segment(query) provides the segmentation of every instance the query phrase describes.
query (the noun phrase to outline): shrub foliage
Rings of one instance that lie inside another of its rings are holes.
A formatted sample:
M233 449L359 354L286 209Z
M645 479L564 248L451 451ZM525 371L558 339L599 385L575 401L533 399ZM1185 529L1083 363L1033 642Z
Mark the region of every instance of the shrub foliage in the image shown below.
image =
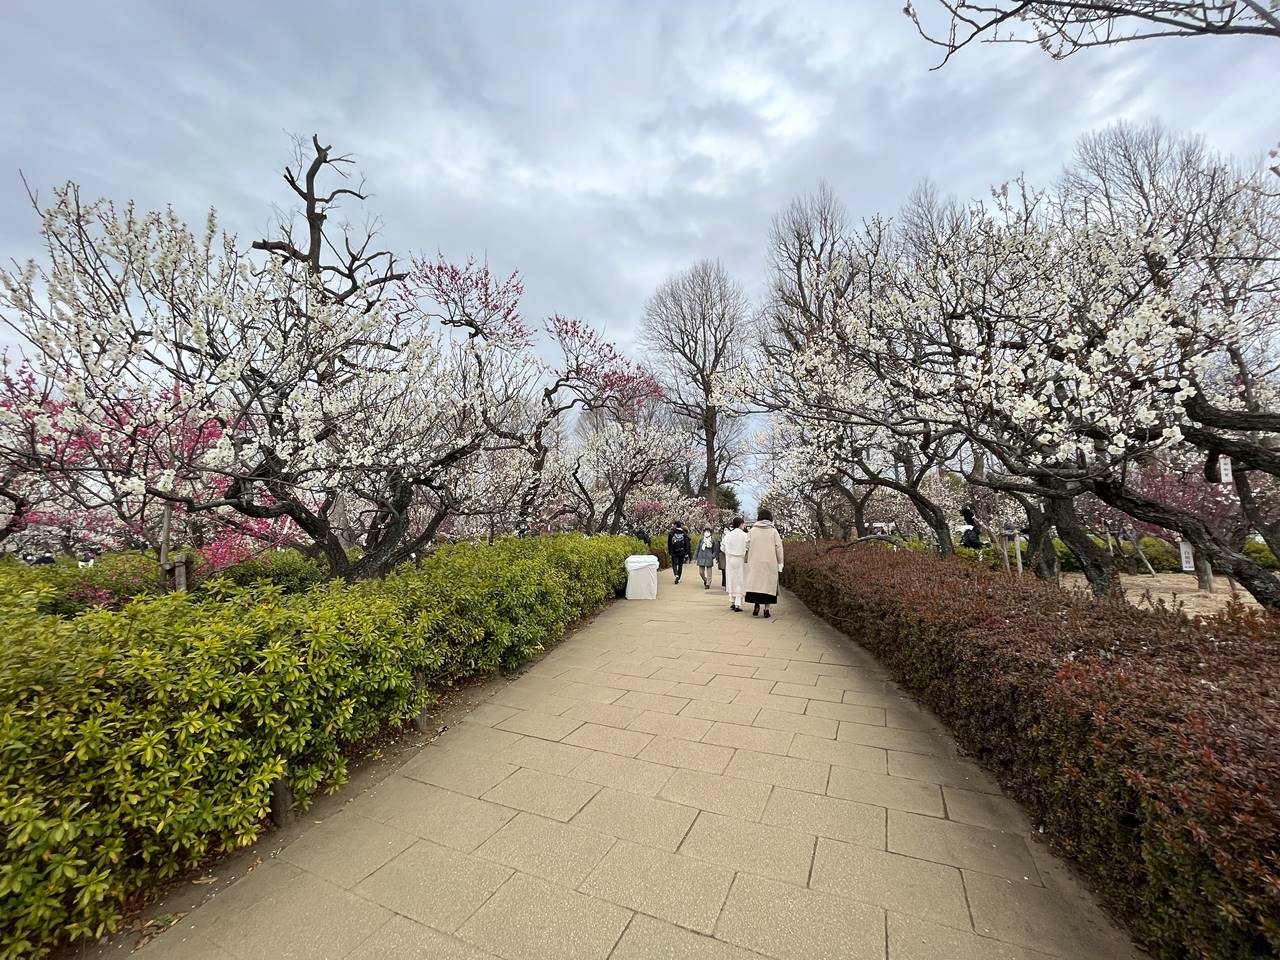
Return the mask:
M994 575L976 565L872 545L848 548L808 544L790 548L783 581L818 614L873 651L903 684L947 721L963 747L991 769L1036 818L1055 845L1082 865L1105 901L1159 957L1233 960L1280 955L1280 621L1235 607L1216 619L1192 622L1175 613L1093 600L1046 584Z
M162 595L64 618L41 610L54 588L22 578L20 569L0 568L0 796L0 958L43 956L57 940L113 929L132 896L216 853L249 843L259 834L269 807L270 784L286 772L300 797L343 783L350 747L386 726L413 718L431 699L431 688L469 675L517 665L560 636L572 621L598 608L626 578L622 560L640 547L630 538L565 536L446 547L380 581L323 584L291 595L279 584L211 582L201 595Z

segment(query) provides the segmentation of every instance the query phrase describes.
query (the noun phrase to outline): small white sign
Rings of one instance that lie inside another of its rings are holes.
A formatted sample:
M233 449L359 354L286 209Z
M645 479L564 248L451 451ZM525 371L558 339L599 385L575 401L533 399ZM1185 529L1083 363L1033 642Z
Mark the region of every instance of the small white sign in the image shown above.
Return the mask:
M1226 457L1221 457L1219 461L1220 481L1225 484L1229 484L1233 482L1233 472L1231 459Z
M1185 572L1195 572L1194 553L1193 545L1186 541L1179 541L1179 547L1181 562L1181 569Z

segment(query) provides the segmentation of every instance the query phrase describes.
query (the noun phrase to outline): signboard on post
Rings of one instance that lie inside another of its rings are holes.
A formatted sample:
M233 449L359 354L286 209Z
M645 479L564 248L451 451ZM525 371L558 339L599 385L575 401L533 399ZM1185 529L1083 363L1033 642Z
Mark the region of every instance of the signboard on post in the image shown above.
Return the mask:
M1186 541L1179 541L1179 547L1182 571L1187 572L1195 572L1194 551L1193 545Z
M1219 460L1219 471L1220 483L1229 484L1233 482L1233 472L1231 459L1227 457L1221 457Z

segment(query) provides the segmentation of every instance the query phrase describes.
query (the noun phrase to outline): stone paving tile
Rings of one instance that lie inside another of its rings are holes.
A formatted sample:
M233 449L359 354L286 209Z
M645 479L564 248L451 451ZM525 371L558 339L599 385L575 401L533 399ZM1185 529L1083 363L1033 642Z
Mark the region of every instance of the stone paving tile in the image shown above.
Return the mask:
M576 887L589 873L615 842L612 838L598 833L527 813L521 813L477 849L474 855L568 887Z
M552 715L559 715L574 705L577 701L562 696L530 690L520 683L514 683L491 698L493 703L502 706L514 707L520 710Z
M649 711L645 711L628 725L628 729L655 735L698 741L710 730L713 721L689 716L677 716Z
M855 690L846 690L841 701L846 704L852 704L889 709L895 708L907 701L905 695L893 689L878 692Z
M639 708L592 702L585 702L571 708L563 715L598 725L625 728L644 713ZM623 691L617 691L618 695L622 695Z
M547 714L526 710L518 713L496 725L494 728L551 741L561 741L576 729L582 725L583 721L569 717Z
M356 886L355 891L367 900L389 908L400 914L448 933L453 931L489 898L512 875L512 870L427 841L420 841Z
M672 767L634 758L599 752L591 755L569 774L573 778L641 795L656 795L675 772Z
M625 706L632 706L651 711L669 714L678 714L691 702L688 698L667 696L662 694L657 694L634 691L629 691L616 702Z
M519 770L487 793L483 799L490 802L563 821L571 819L600 788L579 779L572 779L527 768Z
M803 759L756 752L744 749L738 749L724 772L727 776L787 786L797 789L819 794L826 793L830 765Z
M935 732L945 734L945 726L921 708L909 706L905 702L902 706L885 709L886 716L885 725L894 728L910 730Z
M799 733L818 738L835 739L839 727L836 721L820 717L776 710L771 708L762 708L752 724L761 727Z
M1012 880L1040 884L1038 872L1022 837L1016 834L891 809L888 819L888 849L893 852L986 873Z
M729 688L711 685L700 686L689 684L678 684L670 691L670 695L681 697L696 701L722 703L727 704L732 702L740 691Z
M524 874L517 874L457 931L458 937L509 960L603 960L610 954L632 917L630 911Z
M847 721L873 725L885 726L886 708L850 703L837 703L815 700L808 704L807 714L838 721Z
M813 859L815 838L795 831L800 828L785 829L705 812L700 813L680 848L681 854L727 867L731 869L790 882L802 886L806 884Z
M390 777L371 792L349 806L347 811L379 821L406 832L468 853L477 847L515 815L515 811L503 806L449 791L432 785L397 777Z
M750 692L762 695L771 694L774 683L769 680L765 679L739 677L731 675L715 676L711 682L711 686L733 690L739 692Z
M764 960L760 955L642 914L636 914L609 960Z
M957 750L950 739L932 733L897 729L884 726L840 721L837 739L890 750L949 758L955 756Z
M429 745L420 752L416 758L400 769L400 775L474 797L478 797L517 770L515 766L486 756L448 749L438 745Z
M185 924L181 923L166 931L162 937L153 940L134 955L141 960L238 960L234 956L204 936L187 929Z
M589 723L585 723L566 738L563 742L593 750L634 757L654 739L652 735L620 728Z
M965 761L890 750L888 754L888 773L894 776L1000 795L1001 791L992 779L977 766Z
M697 685L705 685L711 681L712 676L708 674L699 672L691 665L681 665L678 660L675 664L666 666L658 670L653 676L657 679L670 680L678 684Z
M704 771L710 773L723 774L734 752L732 748L707 743L703 743L669 737L657 737L636 755L641 759L671 766Z
M617 688L593 684L571 681L558 688L557 695L566 698L600 704L611 704L624 695L625 691ZM565 713L571 712L572 708Z
M545 773L561 775L566 774L583 761L591 753L588 749L568 744L527 737L522 737L518 742L498 753L499 759L517 766L541 771Z
M804 714L809 701L801 698L781 696L769 693L763 694L754 693L750 691L739 691L732 702L736 705L750 706L793 714Z
M624 674L612 674L607 681L599 681L607 686L629 692L646 693L660 695L667 693L675 684L671 681Z
M733 880L733 871L725 867L619 840L580 886L583 892L703 933L711 933Z
M715 929L715 937L782 960L885 960L885 917L880 908L797 887L777 881L739 873Z
M752 677L758 667L729 662L714 662L704 663L696 668L697 672L721 676Z
M417 836L343 810L307 831L280 852L281 858L338 886L350 888L417 841Z
M1050 955L1037 952L984 937L962 930L937 924L917 917L901 915L890 911L888 915L888 960L1008 960L1046 960Z
M680 769L673 774L660 793L660 797L700 809L748 820L759 820L764 810L771 789L768 784L691 770Z
M885 847L887 811L882 807L788 789L784 787L775 787L770 796L761 822L813 835L843 840L881 849Z
M1091 960L1135 960L1141 955L1113 929L1095 906L1081 900L1068 900L1056 892L1027 883L1013 881L965 870L964 879L976 933L1070 960L1087 957Z
M809 884L811 888L876 905L898 912L965 929L970 928L970 915L960 871L956 868L854 844L819 838Z
M481 951L455 938L401 916L396 916L379 929L344 960L496 960L495 955Z
M673 852L678 848L698 814L697 808L678 803L604 788L570 821L574 825L606 835Z
M1020 807L1011 800L985 793L943 786L942 791L946 805L948 818L956 821L1008 831L1012 830L1023 833L1030 833L1031 825L1027 817Z
M391 911L309 873L302 873L273 888L267 896L211 927L205 924L203 936L239 960L311 960L318 956L344 956L390 919Z
M466 714L464 724L491 726L513 715L517 712L516 708L502 706L486 702L478 705Z
M840 741L814 737L798 733L793 740L788 755L803 759L843 766L873 772L884 773L887 767L886 750L846 741Z
M760 708L746 704L732 703L722 703L706 701L694 701L680 713L685 717L693 717L718 722L750 725L758 714Z
M941 788L935 784L889 776L878 773L833 765L827 788L829 796L915 813L938 817L944 816L945 810Z
M795 735L791 732L717 721L704 737L703 742L711 743L759 752L786 755Z
M809 700L816 700L842 703L843 691L835 688L821 688L814 686L789 682L780 681L775 684L770 692L779 695L805 698Z
M473 726L464 720L457 728L449 730L438 741L441 746L451 750L457 750L489 756L494 756L514 745L522 739L521 735L506 731L497 730L485 725ZM515 715L518 711L513 709L510 714Z

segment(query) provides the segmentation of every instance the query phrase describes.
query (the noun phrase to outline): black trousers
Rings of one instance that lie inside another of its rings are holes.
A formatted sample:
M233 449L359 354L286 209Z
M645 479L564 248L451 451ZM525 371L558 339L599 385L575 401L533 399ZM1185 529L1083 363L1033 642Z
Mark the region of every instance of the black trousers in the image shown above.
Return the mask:
M671 566L675 577L679 579L682 575L682 570L685 559L684 557L671 557Z

